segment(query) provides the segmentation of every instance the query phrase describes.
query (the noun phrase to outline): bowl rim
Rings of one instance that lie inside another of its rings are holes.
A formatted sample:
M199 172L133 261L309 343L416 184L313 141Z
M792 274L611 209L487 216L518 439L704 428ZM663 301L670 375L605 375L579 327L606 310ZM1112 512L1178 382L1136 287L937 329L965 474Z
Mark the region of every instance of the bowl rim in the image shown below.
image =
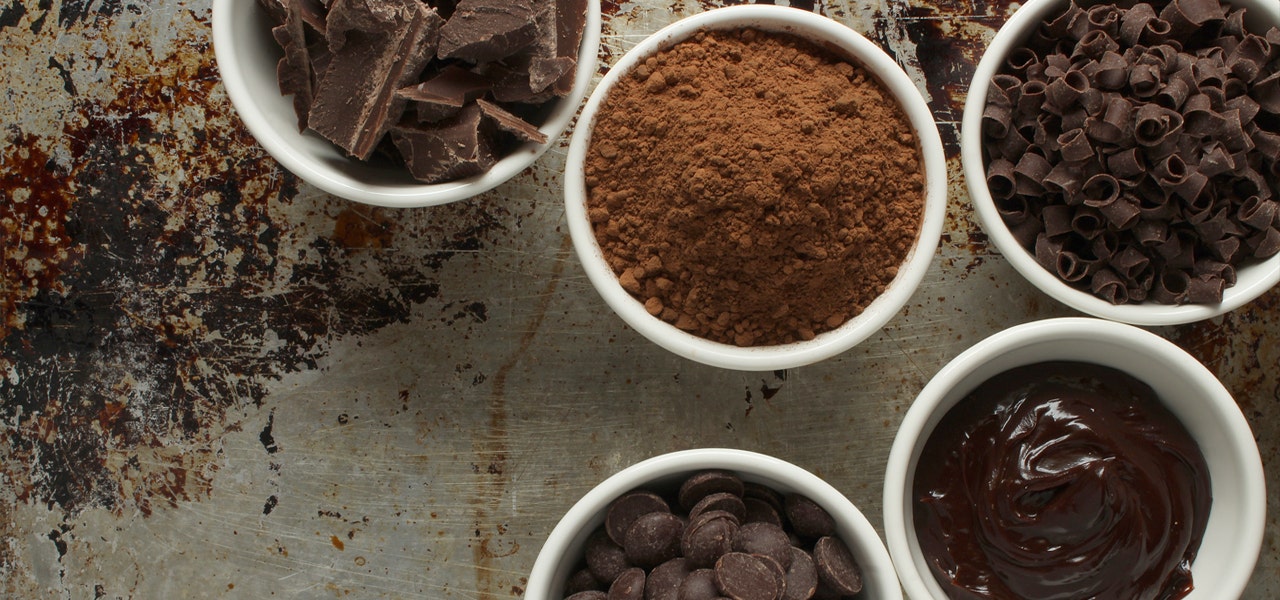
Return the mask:
M842 540L861 558L871 560L859 562L865 581L874 581L882 595L874 600L901 600L902 594L890 556L880 536L862 512L844 495L825 480L797 465L773 456L735 448L710 447L682 450L654 456L631 465L613 474L594 486L568 509L550 533L538 554L528 579L525 597L529 600L561 600L546 597L558 567L566 558L575 538L589 534L585 529L595 517L600 516L611 501L622 494L664 477L710 469L723 469L736 472L750 480L752 475L777 481L803 493L829 511L857 537L857 542Z
M646 338L678 356L715 367L745 371L765 371L792 368L821 361L848 350L881 329L903 308L916 290L933 261L945 216L948 188L946 160L934 117L918 88L902 68L878 46L844 24L808 11L776 5L738 5L714 9L685 17L655 32L627 51L605 75L586 102L569 145L565 176L566 217L575 251L594 288L624 322ZM864 64L894 96L908 118L919 141L925 178L920 230L914 244L886 291L858 315L837 329L820 334L812 340L772 346L741 347L700 338L648 314L643 305L623 289L608 266L586 216L586 196L583 164L599 107L618 80L633 69L640 60L703 31L733 29L750 26L782 32L824 42Z
M1055 342L1075 342L1136 350L1139 354L1168 365L1170 370L1182 373L1205 393L1206 409L1222 427L1228 441L1204 448L1208 460L1211 455L1229 457L1239 476L1239 490L1228 499L1216 496L1210 514L1228 507L1241 517L1237 520L1255 526L1241 527L1232 543L1237 554L1229 572L1214 580L1212 591L1197 585L1189 599L1208 593L1215 598L1238 598L1248 583L1263 543L1267 502L1264 473L1258 448L1246 419L1228 390L1203 364L1171 342L1155 334L1131 325L1096 318L1068 317L1031 321L1002 330L973 345L943 366L918 395L904 417L893 442L886 467L883 504L886 542L903 586L910 598L946 600L932 574L923 564L909 507L914 465L920 450L939 420L974 387L987 378L1007 369L1044 360L1024 352L1029 348ZM988 366L992 361L1020 353L1000 369ZM1122 364L1113 367L1126 370Z
M286 169L324 192L360 203L391 208L409 208L442 205L476 196L506 182L532 165L556 143L573 121L590 85L597 66L601 31L600 0L586 0L587 14L577 60L574 84L569 94L555 100L545 122L538 129L549 138L542 144L526 142L498 161L486 172L459 180L434 184L412 182L406 175L405 184L392 184L363 181L329 167L324 159L300 148L298 142L309 137L320 139L314 132L298 133L292 123L282 126L273 122L259 105L259 101L289 101L273 87L274 95L262 100L249 83L236 41L238 28L234 20L245 11L261 10L255 2L240 0L213 0L211 12L212 36L216 65L231 104L250 133L266 152ZM341 156L347 162L356 160Z
M1028 36L1033 28L1052 12L1064 6L1068 0L1027 0L998 30L979 62L968 90L961 121L960 139L962 168L971 203L985 232L1001 255L1028 281L1044 293L1070 307L1093 316L1136 325L1177 325L1208 319L1234 310L1252 301L1280 282L1280 254L1237 270L1237 283L1224 291L1222 302L1215 304L1166 305L1153 303L1114 305L1089 293L1071 287L1037 263L1032 255L1018 244L998 213L986 184L985 166L982 157L981 119L991 78L997 73L1005 56ZM1258 0L1231 0L1238 5L1245 4L1255 19L1265 19L1280 26L1280 3L1269 4Z

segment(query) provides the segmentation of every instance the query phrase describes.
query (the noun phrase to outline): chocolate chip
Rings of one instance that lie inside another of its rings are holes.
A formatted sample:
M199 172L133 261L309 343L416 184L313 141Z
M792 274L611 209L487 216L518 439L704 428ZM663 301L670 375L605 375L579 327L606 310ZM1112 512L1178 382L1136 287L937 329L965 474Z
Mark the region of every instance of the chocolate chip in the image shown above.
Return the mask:
M808 600L815 594L818 581L818 577L815 564L808 552L793 546L791 550L792 558L791 564L784 577L785 585L783 600Z
M607 596L607 600L643 600L646 578L645 571L640 568L631 568L626 570L617 577L610 586Z
M679 504L686 510L691 510L696 503L710 494L726 492L742 496L744 489L743 483L739 477L731 472L720 470L706 470L692 476L683 483L678 494Z
M726 511L732 514L740 521L746 516L746 510L743 500L740 496L727 492L721 492L705 496L693 506L689 513L690 520L696 518L700 513L710 510Z
M782 521L779 511L766 501L759 498L744 498L745 514L742 523L753 522L766 522L781 527Z
M585 558L589 572L600 582L609 583L613 581L630 566L622 547L611 540L604 531L600 530L592 534L586 543Z
M715 568L715 576L717 585L723 594L734 600L780 600L784 583L774 570L761 557L739 552L730 552L721 557L717 562Z
M650 573L646 581L644 596L645 600L677 600L678 592L681 582L691 573L686 558L678 557L667 561L654 568Z
M791 544L787 534L781 527L768 523L757 522L745 524L739 527L732 541L732 549L736 552L764 555L776 561L784 572L789 567L791 559Z
M715 571L709 568L694 570L682 582L679 588L677 600L713 600L720 597L719 589L715 581Z
M670 512L668 504L657 494L647 491L633 491L625 494L610 503L606 514L605 527L610 538L620 545L624 543L627 530L636 519L642 515L653 512Z
M832 516L813 500L798 494L791 494L785 497L785 513L795 532L802 537L815 538L834 535L835 531L835 522Z
M567 597L565 600L608 600L608 596L606 592L595 590L583 591L575 593Z
M853 595L859 593L863 586L860 569L848 547L838 538L828 536L819 539L815 544L813 557L820 580L836 591L844 595Z
M651 568L679 555L681 538L684 530L684 522L672 513L652 512L639 516L627 530L623 547L627 559L631 564L646 568Z
M711 567L719 557L731 550L733 539L739 527L735 518L729 513L722 511L707 511L692 521L681 538L681 551L693 567Z

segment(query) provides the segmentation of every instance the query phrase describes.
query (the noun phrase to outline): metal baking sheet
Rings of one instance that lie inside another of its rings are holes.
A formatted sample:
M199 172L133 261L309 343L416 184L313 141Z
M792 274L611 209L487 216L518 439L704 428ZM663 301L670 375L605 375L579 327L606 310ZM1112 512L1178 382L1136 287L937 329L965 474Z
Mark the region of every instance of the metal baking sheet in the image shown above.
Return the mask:
M601 478L653 454L699 446L738 447L772 454L816 472L846 494L880 528L883 467L897 426L914 396L944 363L978 340L1013 324L1074 313L1030 287L988 245L968 206L958 161L957 125L969 78L988 40L1017 4L979 0L834 1L803 5L845 23L887 49L927 95L946 143L952 182L949 213L937 258L911 303L872 339L830 361L780 372L740 374L675 358L627 329L594 293L570 249L560 194L566 140L512 182L471 200L431 209L377 210L326 196L280 168L246 132L228 102L213 62L209 1L13 0L0 4L0 91L0 529L0 589L12 598L311 597L517 599L543 540L565 510ZM1234 394L1258 438L1271 489L1280 489L1280 292L1275 291L1231 314L1193 325L1155 329L1202 360ZM666 23L721 3L605 0L601 73L628 48ZM1246 598L1280 597L1279 507L1272 493L1263 551Z

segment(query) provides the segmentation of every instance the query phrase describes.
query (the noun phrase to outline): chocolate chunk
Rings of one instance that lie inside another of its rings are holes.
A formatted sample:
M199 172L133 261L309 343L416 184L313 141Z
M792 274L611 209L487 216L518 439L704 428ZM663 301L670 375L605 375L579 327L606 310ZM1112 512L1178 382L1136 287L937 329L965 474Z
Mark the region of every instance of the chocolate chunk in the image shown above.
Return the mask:
M798 494L788 494L785 499L785 509L786 515L794 530L800 536L812 538L834 535L835 531L835 522L833 517L823 508L811 499Z
M661 512L652 512L637 517L627 530L623 546L627 560L632 564L646 568L651 568L679 555L681 538L684 530L684 522L674 514Z
M456 58L476 63L496 61L512 55L535 42L539 34L535 16L549 0L461 0L456 6L454 13L441 29L440 45L436 53L441 59Z
M396 96L395 91L415 81L433 54L443 20L433 10L417 0L334 0L327 18L329 43L333 56L316 94L309 119L312 128L357 158L368 159L383 137L399 119L406 101Z
M732 549L737 552L762 555L771 558L777 562L784 571L790 565L791 557L790 547L791 543L787 534L781 527L769 523L756 522L745 524L738 528L732 541Z
M481 111L474 103L463 108L457 116L437 124L423 125L400 125L392 130L392 138L396 146L404 157L412 175L418 180L429 183L458 179L482 173L493 165L496 159L493 155L490 139L481 132Z
M610 538L620 545L624 543L627 530L639 516L652 512L671 512L666 501L656 494L647 491L637 490L626 493L611 502L607 510L605 522L605 527Z
M679 588L682 582L691 573L686 558L678 557L667 561L654 568L649 574L645 584L644 600L677 600Z
M611 583L624 571L631 566L628 561L622 547L611 540L603 529L590 535L585 546L585 560L589 571L599 582Z
M710 470L700 472L692 476L682 484L678 493L678 499L682 508L689 510L705 496L715 493L726 492L742 496L744 489L743 483L738 476L728 471L718 470Z
M547 142L547 136L531 124L494 103L479 98L477 102L483 115L491 119L498 128L511 133L523 141L541 144Z
M766 564L763 558L740 552L731 552L721 557L717 562L715 568L716 583L721 592L733 600L778 600L782 597L784 582L770 566Z
M308 119L314 97L313 87L312 60L307 42L306 27L301 12L302 0L293 0L287 3L284 22L272 30L273 37L285 52L277 66L277 77L281 94L286 95L293 95L293 103L300 133L308 128Z
M833 537L823 537L816 542L813 553L813 557L820 580L836 591L844 595L853 595L859 593L863 587L861 571L848 547L840 539Z
M490 89L491 85L487 78L456 65L449 65L424 82L397 90L397 96L416 103L419 121L428 122L435 122L455 115L462 106L479 98Z
M643 600L646 577L645 570L638 568L629 568L622 573L611 583L607 596L607 600Z

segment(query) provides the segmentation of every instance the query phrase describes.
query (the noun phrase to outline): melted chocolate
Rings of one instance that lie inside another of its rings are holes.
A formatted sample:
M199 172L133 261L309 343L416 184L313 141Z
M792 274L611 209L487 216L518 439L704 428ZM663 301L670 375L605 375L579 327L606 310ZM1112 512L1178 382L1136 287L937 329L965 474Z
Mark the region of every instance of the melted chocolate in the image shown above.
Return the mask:
M950 598L1033 598L1047 600L1085 598L1162 599L1180 598L1193 589L1190 568L1203 535L1211 502L1209 471L1198 445L1147 385L1119 371L1085 363L1046 362L1013 369L986 381L944 416L924 448L914 480L914 521L921 547L936 578Z

